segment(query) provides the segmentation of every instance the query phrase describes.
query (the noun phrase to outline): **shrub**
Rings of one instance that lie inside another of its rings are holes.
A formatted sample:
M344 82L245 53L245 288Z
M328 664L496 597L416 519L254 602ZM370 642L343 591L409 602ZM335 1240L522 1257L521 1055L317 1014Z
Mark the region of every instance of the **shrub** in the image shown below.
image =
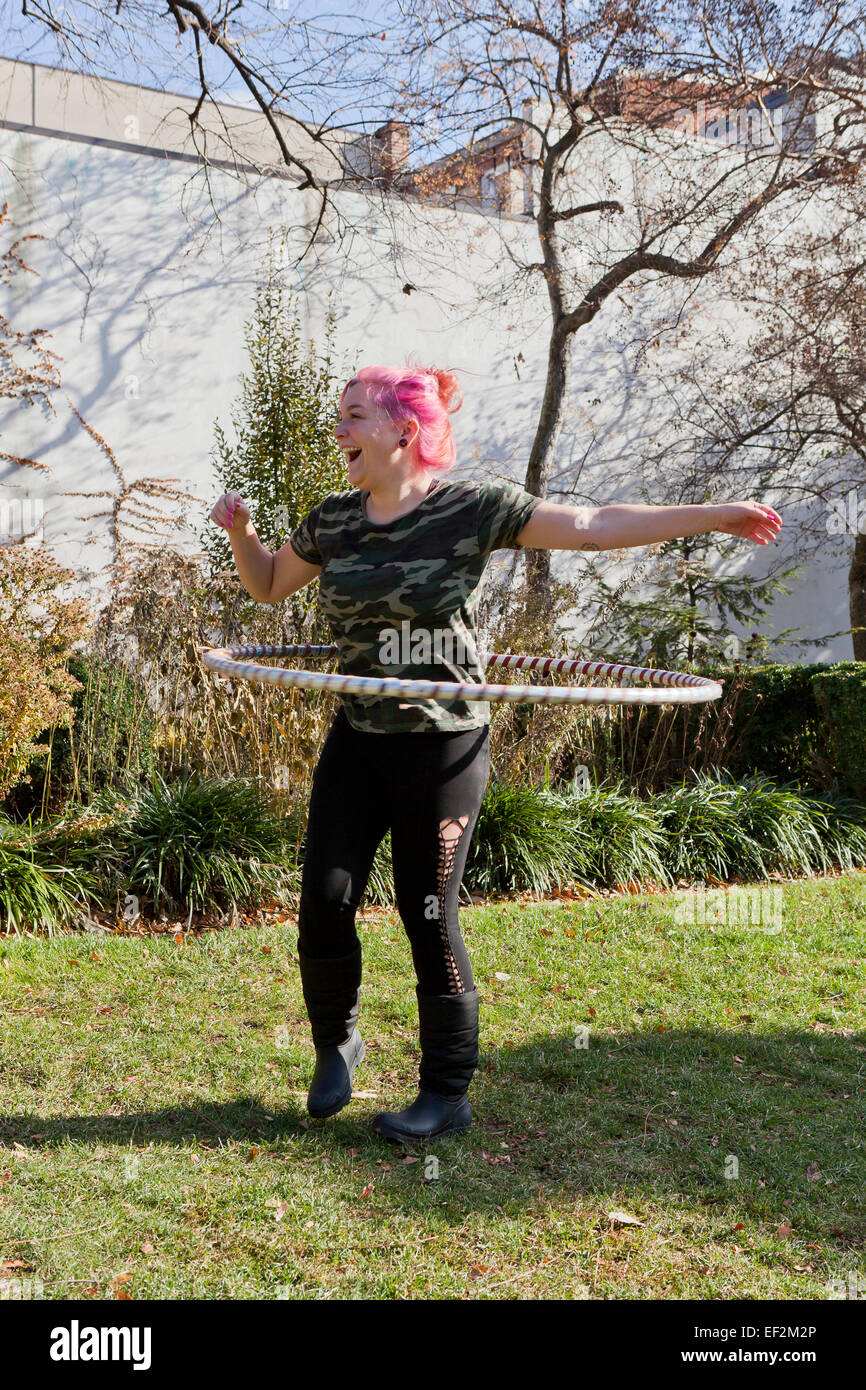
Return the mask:
M843 794L810 798L813 817L818 824L822 842L830 864L848 869L866 864L866 806Z
M722 880L736 872L764 877L766 869L760 846L743 834L735 813L735 802L728 789L697 773L692 781L658 794L652 801L666 836L665 862L673 878Z
M304 345L302 321L293 292L281 269L282 258L272 242L258 279L250 316L243 330L250 370L240 375L241 393L231 413L234 442L229 441L220 423L215 424L216 445L211 455L220 491L238 490L250 507L259 540L272 552L281 548L306 514L328 494L347 487L345 461L334 437L337 397L342 383L333 372L333 341L336 319L332 308L327 312L324 354L320 354L314 342ZM207 521L198 534L212 574L235 570L231 546L226 531ZM316 584L295 596L295 608L306 615L318 589Z
M40 736L39 745L47 744L47 754L28 767L30 783L25 796L23 787L7 799L7 805L18 815L39 807L41 814L70 801L89 802L99 790L123 787L150 774L154 766L155 719L148 706L146 693L136 677L118 662L107 659L93 650L70 657L66 666L78 684L71 698L73 717L71 724L54 725Z
M467 861L464 881L475 893L542 892L574 882L607 887L763 878L771 872L866 866L866 808L845 796L813 796L754 777L738 784L717 771L643 801L614 784L576 793L493 783L483 801ZM51 931L72 921L93 902L106 908L130 890L154 906L202 908L233 903L253 906L272 893L297 910L304 817L298 804L280 818L258 785L238 779L202 781L187 773L170 784L159 778L150 789L132 788L126 798L115 791L98 792L87 807L76 806L48 825L32 828L0 820L0 924L14 930L42 926ZM394 901L390 832L379 845L363 899L390 906Z
M115 882L145 899L157 912L163 907L196 910L215 905L254 905L264 895L285 892L294 874L281 820L260 788L249 779L206 779L187 771L170 783L157 774L151 787L135 792L123 820L110 829L104 840L104 857L113 864Z
M665 837L656 813L649 804L623 791L622 784L595 786L582 792L569 792L561 798L581 830L580 845L586 850L582 862L575 866L574 878L581 882L612 887L649 880L660 883L669 882L669 876L664 863Z
M46 756L47 748L36 745L33 738L52 724L70 723L72 716L70 698L78 684L66 668L67 659L87 628L87 606L83 598L63 598L58 591L63 583L73 578L72 572L60 566L44 547L33 549L14 545L0 548L0 629L4 635L0 647L0 799L26 775L27 766L34 757Z
M486 894L524 889L541 894L553 885L560 887L576 879L575 868L588 861L590 854L587 831L575 820L564 799L553 793L520 784L506 784L494 778L482 803L469 852L464 877L477 892Z
M812 688L824 736L827 760L841 773L841 780L861 799L866 797L866 662L836 663L813 674Z
M287 606L252 604L235 575L209 576L195 558L165 548L143 559L120 576L102 616L94 642L107 659L119 661L125 652L138 689L146 689L155 717L154 748L157 770L169 780L185 768L194 769L203 777L250 776L273 788L303 796L312 774L312 764L340 702L332 693L265 688L248 681L222 679L203 667L198 649L205 644L329 644L332 636L323 619L317 617L309 630L298 629ZM316 669L333 669L333 663L322 662Z
M560 775L567 775L574 763L583 762L602 776L627 777L629 785L647 792L677 784L688 772L709 774L713 767L724 767L734 778L762 775L778 784L793 783L830 793L866 795L866 662L836 664L703 667L701 674L723 682L723 697L704 705L649 708L622 706L605 711L583 710L575 720L573 763L560 764Z
M366 885L360 903L361 908L373 904L381 906L392 906L395 902L395 893L393 873L391 834L389 828L377 849Z
M44 929L49 935L70 924L86 910L88 894L96 887L96 878L81 866L74 868L59 864L50 850L46 851L41 839L31 828L17 825L2 817L0 821L0 924L5 932L19 934L21 930Z
M761 776L736 781L718 769L684 779L683 784L645 800L623 789L622 783L598 785L584 791L544 789L503 783L494 778L483 800L467 859L464 881L469 890L485 895L514 892L543 893L572 882L599 887L674 886L678 880L720 882L731 879L762 879L777 871L791 874L866 865L866 808L847 798L810 796L788 786L776 786ZM376 855L364 899L389 906L394 902L390 835L386 835Z
M675 878L695 879L766 878L770 872L811 872L813 867L825 867L831 862L821 839L822 818L819 808L794 788L775 786L762 776L737 781L723 770L715 769L709 773L693 773L680 786L655 795L652 801L667 839L666 864Z

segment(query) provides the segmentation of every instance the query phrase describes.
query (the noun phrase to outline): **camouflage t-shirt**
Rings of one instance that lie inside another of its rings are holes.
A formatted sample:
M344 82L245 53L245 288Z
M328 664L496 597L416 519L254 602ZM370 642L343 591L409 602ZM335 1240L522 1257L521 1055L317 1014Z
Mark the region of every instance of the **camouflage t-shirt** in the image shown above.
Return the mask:
M339 672L347 674L482 683L489 678L478 661L477 608L482 579L492 551L498 548L521 549L516 539L541 500L512 483L435 480L420 504L404 515L384 524L371 523L366 516L367 491L357 488L329 495L309 512L289 538L294 551L305 561L322 567L319 583L319 609L328 621L339 652ZM341 695L351 725L358 730L372 732L458 731L482 727L491 721L488 702L429 699L405 702L393 696Z

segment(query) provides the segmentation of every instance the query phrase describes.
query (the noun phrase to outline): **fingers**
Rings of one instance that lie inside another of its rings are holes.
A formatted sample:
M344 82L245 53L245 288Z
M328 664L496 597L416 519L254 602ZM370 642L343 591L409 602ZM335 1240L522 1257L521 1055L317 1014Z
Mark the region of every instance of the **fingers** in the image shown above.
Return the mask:
M752 539L761 544L766 544L776 539L781 529L782 519L775 510L762 504L753 504L761 515L761 518L755 526L752 533Z
M777 538L782 526L782 518L773 508L753 501L744 501L730 505L728 522L719 528L731 534L764 546Z
M219 526L228 530L232 529L235 514L238 508L241 507L241 514L249 515L247 509L239 493L231 491L223 495L212 510L211 519Z

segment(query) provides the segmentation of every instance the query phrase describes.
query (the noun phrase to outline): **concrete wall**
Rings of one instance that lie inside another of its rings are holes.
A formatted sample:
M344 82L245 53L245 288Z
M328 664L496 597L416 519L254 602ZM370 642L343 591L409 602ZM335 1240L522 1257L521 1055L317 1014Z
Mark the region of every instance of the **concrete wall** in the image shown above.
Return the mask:
M259 109L221 102L204 104L197 120L202 130L194 135L188 117L196 105L196 95L181 96L123 82L109 81L78 73L0 58L0 116L6 127L33 130L60 138L84 141L197 162L203 157L215 164L275 173L283 171L274 131ZM324 143L313 139L303 122L277 117L276 124L299 161L319 177L338 178L343 164L338 155L344 143L356 141L357 133L329 127ZM302 169L286 171L300 182L305 176Z

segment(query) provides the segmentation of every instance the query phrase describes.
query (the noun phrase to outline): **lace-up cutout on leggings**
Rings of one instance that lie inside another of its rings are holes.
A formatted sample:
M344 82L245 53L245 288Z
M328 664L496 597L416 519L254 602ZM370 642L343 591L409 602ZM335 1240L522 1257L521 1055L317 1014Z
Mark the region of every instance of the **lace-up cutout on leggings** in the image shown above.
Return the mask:
M379 845L390 828L393 873L397 906L410 946L417 978L424 994L459 994L474 988L473 973L459 926L458 901L461 880L490 769L489 726L461 732L379 733L354 730L341 707L327 736L315 771L310 799L299 914L299 947L308 957L327 958L350 954L359 940L354 920Z
M438 904L438 917L445 964L450 980L449 993L463 993L464 989L458 965L451 947L447 924L447 891L453 873L457 851L457 844L468 821L468 815L457 819L451 818L441 823L439 829L439 846L438 883L439 887ZM456 838L453 832L453 827L457 827Z

